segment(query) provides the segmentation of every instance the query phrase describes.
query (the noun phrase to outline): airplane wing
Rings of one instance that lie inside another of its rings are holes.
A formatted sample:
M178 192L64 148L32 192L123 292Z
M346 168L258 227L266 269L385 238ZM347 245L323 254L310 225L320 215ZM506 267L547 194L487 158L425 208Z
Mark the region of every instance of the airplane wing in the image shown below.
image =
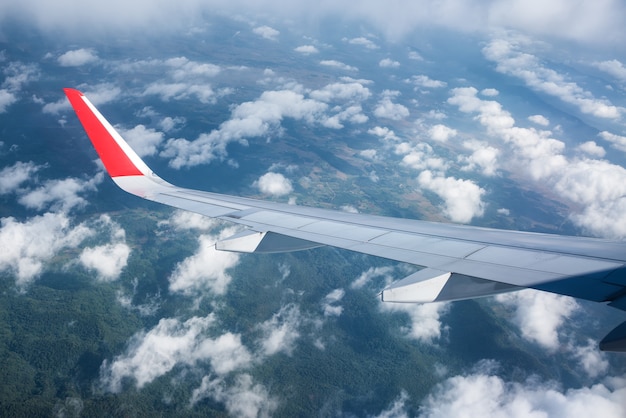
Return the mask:
M381 291L385 302L431 302L461 300L526 288L532 288L604 303L626 311L626 242L577 237L503 230L358 214L265 201L182 188L164 181L150 169L84 95L76 89L63 89L113 181L124 190L145 199L245 226L245 230L215 244L218 250L252 253L296 251L327 245L425 267ZM610 333L601 343L600 348L609 351L626 351L626 322Z

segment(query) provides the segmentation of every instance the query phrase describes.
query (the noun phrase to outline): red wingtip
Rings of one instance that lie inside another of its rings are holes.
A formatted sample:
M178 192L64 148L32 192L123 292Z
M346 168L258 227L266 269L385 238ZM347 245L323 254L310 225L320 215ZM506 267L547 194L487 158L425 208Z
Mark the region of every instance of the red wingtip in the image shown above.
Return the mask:
M110 176L113 177L143 175L142 171L136 165L122 147L123 140L114 129L85 97L79 90L68 88L63 88L64 92L73 108Z

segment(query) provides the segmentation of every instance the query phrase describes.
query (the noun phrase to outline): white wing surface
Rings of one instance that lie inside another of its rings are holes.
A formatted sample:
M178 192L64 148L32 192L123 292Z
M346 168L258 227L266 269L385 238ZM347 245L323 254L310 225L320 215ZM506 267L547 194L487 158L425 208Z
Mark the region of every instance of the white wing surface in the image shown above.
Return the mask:
M220 250L254 253L295 251L327 245L417 265L424 268L383 290L382 299L389 302L426 302L460 300L526 288L532 288L604 303L626 311L626 242L492 229L350 213L278 203L181 188L164 181L149 168L82 93L73 89L65 89L65 93L114 182L125 191L152 201L247 226L245 231L217 243L216 248ZM601 349L626 352L626 322L609 334L601 344Z

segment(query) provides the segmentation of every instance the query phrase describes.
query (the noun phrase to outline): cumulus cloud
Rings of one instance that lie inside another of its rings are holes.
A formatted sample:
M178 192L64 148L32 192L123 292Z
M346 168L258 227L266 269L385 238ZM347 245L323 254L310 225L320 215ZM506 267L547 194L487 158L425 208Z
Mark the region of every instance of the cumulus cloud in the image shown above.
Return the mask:
M103 173L99 173L91 179L84 180L73 178L49 180L45 181L42 186L35 189L24 191L18 199L19 203L30 209L41 210L48 208L67 212L74 208L86 206L87 202L81 195L89 191L95 191L97 185L103 181L104 177Z
M410 325L404 330L407 336L422 342L431 344L442 337L442 332L445 327L441 321L441 317L449 311L449 303L431 303L421 304L399 303L388 303L380 301L380 305L382 312L402 312L408 315L410 319Z
M359 70L357 68L336 60L322 60L321 62L320 60L320 65L340 69L346 71L354 72Z
M353 103L359 103L368 99L371 95L370 90L360 82L354 81L347 82L338 82L329 84L320 89L314 90L310 93L310 98L327 103L335 101L341 101Z
M160 145L164 139L164 134L152 128L147 128L141 124L129 129L125 129L118 126L116 128L120 134L140 157L151 156L156 154Z
M486 191L470 180L465 180L452 177L446 177L434 175L431 171L425 169L418 177L418 182L421 187L431 191L438 195L444 202L444 212L452 221L462 223L468 223L475 217L479 217L484 214L484 205L482 198Z
M626 68L623 63L619 61L614 59L615 60L608 60L600 62L595 62L594 65L601 70L611 75L621 81L626 81Z
M303 320L302 316L298 307L292 303L281 308L279 312L275 314L268 320L259 325L259 328L263 334L261 341L261 347L264 355L270 356L280 352L283 352L290 356L293 351L296 342L300 336L299 328Z
M208 163L216 159L224 159L227 155L226 147L230 142L237 141L245 144L247 138L262 136L270 133L272 129L277 129L284 118L291 118L312 124L324 118L324 113L327 109L328 105L313 99L305 98L303 94L290 90L280 90L276 91L266 91L255 101L242 103L233 109L229 120L221 124L219 128L207 134L201 134L195 141L189 141L185 139L171 139L166 142L164 151L160 155L167 158L171 158L170 164L174 169Z
M600 138L610 143L615 148L623 152L626 152L626 136L617 135L607 131L603 131L599 133Z
M406 404L409 399L408 395L403 389L400 394L387 409L383 410L380 414L376 415L375 418L409 418L410 416L407 410Z
M220 221L192 212L180 210L175 210L168 220L160 223L159 226L170 225L179 230L190 230L209 231L216 228L220 223Z
M205 335L215 322L215 317L211 314L205 317L193 317L185 321L174 318L163 318L149 331L140 331L132 337L125 352L112 360L103 362L100 372L100 380L106 390L117 393L122 390L125 379L131 378L139 389L170 371L177 365L193 366L200 362L209 362L214 372L220 376L247 366L252 362L252 356L242 343L239 335L228 332L214 338Z
M384 58L386 59L382 59L379 63L379 66L382 68L396 68L400 67L400 62L393 60L389 58Z
M98 60L97 54L93 50L86 48L80 48L82 49L71 50L66 52L60 56L59 56L57 60L60 65L66 67L75 67L84 65L92 63Z
M400 120L404 119L408 117L410 113L407 107L401 104L392 102L392 98L393 98L399 95L399 92L385 90L381 99L374 110L374 115L380 118L384 118L394 120Z
M118 279L122 271L126 266L131 250L125 241L125 231L107 215L100 216L97 227L102 231L108 230L111 242L105 244L92 247L84 248L79 257L79 262L88 269L96 271L99 280L108 282Z
M181 100L190 97L195 97L202 103L207 104L211 104L215 103L220 95L212 89L211 85L207 84L197 84L185 82L157 82L149 84L144 91L143 95L155 95L160 96L163 101L176 100Z
M463 142L464 149L465 148L473 152L468 156L459 156L458 161L464 165L460 168L464 171L468 171L479 170L484 176L494 176L496 173L499 165L498 162L498 157L500 153L499 149L491 146L484 142L475 140L470 140Z
M365 37L356 37L358 38L347 39L348 44L364 46L369 49L378 49L379 47L374 42L369 39Z
M416 75L405 81L409 82L408 83L412 84L417 88L442 88L447 86L447 83L439 80L434 80L425 75Z
M340 316L343 311L343 307L336 305L341 301L345 295L345 290L339 288L332 291L327 295L324 298L322 302L322 309L324 313L324 316Z
M268 26L261 26L253 29L253 32L258 35L264 38L270 40L275 41L277 40L280 33L279 31L275 29Z
M254 184L262 193L267 194L274 196L282 196L291 193L293 190L293 188L290 180L285 177L280 173L268 172L260 177Z
M471 374L455 376L447 379L436 387L434 391L426 398L420 409L421 417L436 418L440 417L461 416L519 417L523 416L560 417L584 417L597 415L609 418L616 418L626 415L626 406L623 401L626 396L626 379L614 378L590 387L562 390L550 383L545 383L532 379L522 383L506 381L491 371L477 371Z
M626 221L623 216L626 205L626 192L623 185L626 184L626 170L622 167L603 160L579 159L569 159L564 155L565 143L552 137L552 132L516 127L514 118L498 102L480 99L476 96L477 90L471 87L453 89L449 103L457 105L462 112L478 114L477 119L487 130L490 136L503 141L511 147L509 165L532 180L548 184L557 192L560 197L576 204L580 209L570 215L570 219L589 233L611 238L618 238L626 236Z
M528 120L538 125L546 127L550 125L549 119L542 115L532 115L528 117Z
M453 129L441 124L433 125L429 130L429 135L432 140L440 142L447 142L451 138L455 137L457 134L457 130Z
M69 218L64 213L47 213L41 216L34 217L24 222L20 222L11 217L0 219L0 249L0 270L9 271L16 276L16 286L22 290L35 280L45 269L46 263L61 251L65 249L76 248L87 238L93 235L93 231L84 224L73 226Z
M608 100L595 98L590 92L585 90L573 81L569 81L566 77L552 69L543 66L537 57L529 53L520 51L529 41L519 36L516 40L500 39L493 40L482 50L486 58L497 63L496 71L522 79L528 87L545 94L556 97L566 103L576 106L582 113L592 115L599 118L612 119L619 119L625 110L612 104Z
M402 164L416 170L433 170L439 172L444 171L448 165L447 161L441 158L436 156L431 146L425 143L419 143L415 145L405 142L398 144L395 148L395 153L399 155L403 155Z
M513 320L518 327L524 338L541 346L546 349L554 351L560 346L559 329L566 319L570 317L579 306L573 298L529 289L518 291L495 296L497 301L506 305L510 306L514 309Z
M96 107L113 101L119 98L121 94L121 89L111 83L102 83L102 84L86 86L82 91ZM67 98L64 96L55 102L45 104L42 109L43 113L56 114L63 111L69 111L71 107Z
M33 64L24 64L20 62L11 62L4 65L2 71L5 76L4 80L0 86L0 114L6 112L8 107L19 100L19 96L25 84L27 84L35 80L39 77L39 68Z
M307 55L319 53L319 49L312 45L302 45L297 47L293 50L302 54Z
M6 194L16 192L20 187L24 183L31 179L32 176L39 171L42 167L36 165L32 162L16 162L15 164L6 167L0 170L0 194Z
M268 390L262 385L254 382L253 378L248 374L245 373L237 376L233 385L229 385L225 383L224 379L206 376L202 379L201 386L194 390L192 394L191 404L193 405L203 399L207 398L211 398L224 404L228 413L232 416L247 418L258 418L271 417L278 404L277 400L270 396Z
M232 252L219 251L215 250L215 242L232 235L237 231L233 228L226 228L217 235L203 234L198 239L198 249L195 254L187 258L178 264L169 279L170 291L180 293L189 296L201 296L203 292L210 291L217 295L224 295L232 278L227 270L238 264L240 255Z
M602 158L607 154L604 148L600 146L594 141L588 141L579 145L577 148L589 156Z
M4 113L10 105L14 104L18 100L14 93L10 92L6 89L0 89L0 113Z

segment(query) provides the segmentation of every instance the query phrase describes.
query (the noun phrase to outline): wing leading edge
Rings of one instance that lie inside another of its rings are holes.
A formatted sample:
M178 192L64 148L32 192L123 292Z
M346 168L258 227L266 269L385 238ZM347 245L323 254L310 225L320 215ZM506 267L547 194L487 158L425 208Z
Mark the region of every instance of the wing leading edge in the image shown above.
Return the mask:
M143 198L181 209L243 225L247 229L215 244L218 250L254 253L294 251L328 245L425 267L382 291L382 300L389 302L429 302L458 300L490 295L528 287L604 303L626 311L626 242L492 229L350 213L271 202L182 188L164 181L151 170L85 96L76 89L63 89L111 178L123 190ZM626 326L621 326L612 331L601 344L601 349L626 352Z

